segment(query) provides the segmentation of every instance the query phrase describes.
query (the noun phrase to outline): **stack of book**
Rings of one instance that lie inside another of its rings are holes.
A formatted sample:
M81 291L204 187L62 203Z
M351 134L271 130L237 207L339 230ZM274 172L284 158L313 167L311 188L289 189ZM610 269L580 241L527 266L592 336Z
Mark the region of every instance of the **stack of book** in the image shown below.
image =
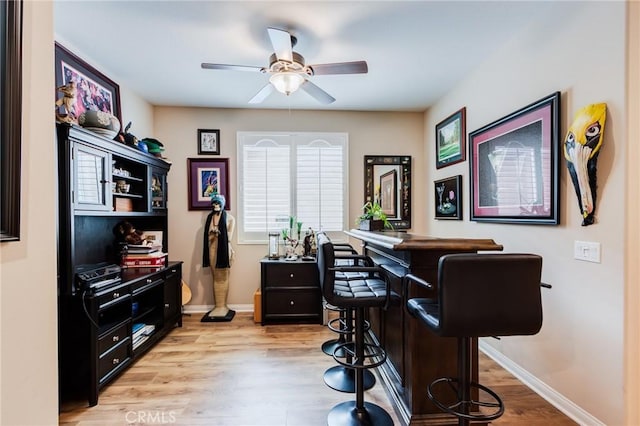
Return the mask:
M129 245L127 252L122 258L121 267L126 268L155 267L165 266L167 254L161 251L161 247L148 245Z
M136 323L132 327L133 340L132 344L133 350L134 350L147 340L152 333L153 333L155 329L155 325L152 324Z

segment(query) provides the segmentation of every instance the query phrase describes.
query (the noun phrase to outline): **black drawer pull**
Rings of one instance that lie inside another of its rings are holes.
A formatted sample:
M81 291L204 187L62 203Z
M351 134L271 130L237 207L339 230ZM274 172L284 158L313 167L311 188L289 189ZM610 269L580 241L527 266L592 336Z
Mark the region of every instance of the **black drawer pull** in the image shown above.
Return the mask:
M292 272L290 275L290 278L294 278L294 274Z
M294 305L294 301L292 299L290 302L291 307L292 306Z
M118 292L114 292L112 296L115 300L116 298L120 297L120 294Z

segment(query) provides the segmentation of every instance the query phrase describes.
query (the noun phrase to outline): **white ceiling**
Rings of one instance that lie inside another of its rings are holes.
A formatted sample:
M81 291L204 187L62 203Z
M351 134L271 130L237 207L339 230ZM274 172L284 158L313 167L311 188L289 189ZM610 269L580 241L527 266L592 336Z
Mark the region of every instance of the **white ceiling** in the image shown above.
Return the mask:
M266 29L271 26L288 30L299 38L295 50L304 56L308 64L364 60L368 62L369 74L314 76L310 80L337 99L332 105L324 106L300 90L288 97L275 91L259 108L413 111L423 111L442 96L473 68L535 20L543 19L552 7L552 2L480 1L250 1L58 1L54 3L56 40L102 71L117 83L135 92L154 105L247 108L247 103L268 81L268 74L200 69L202 62L265 66L272 51Z

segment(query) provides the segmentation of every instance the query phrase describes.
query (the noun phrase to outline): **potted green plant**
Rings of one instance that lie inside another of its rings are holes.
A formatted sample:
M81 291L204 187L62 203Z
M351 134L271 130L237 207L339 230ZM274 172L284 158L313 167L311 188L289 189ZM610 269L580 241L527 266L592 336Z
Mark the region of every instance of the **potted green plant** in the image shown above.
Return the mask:
M392 225L389 221L386 215L382 210L381 206L376 202L367 202L363 207L363 213L355 220L360 230L375 231L381 230L384 228L393 229Z

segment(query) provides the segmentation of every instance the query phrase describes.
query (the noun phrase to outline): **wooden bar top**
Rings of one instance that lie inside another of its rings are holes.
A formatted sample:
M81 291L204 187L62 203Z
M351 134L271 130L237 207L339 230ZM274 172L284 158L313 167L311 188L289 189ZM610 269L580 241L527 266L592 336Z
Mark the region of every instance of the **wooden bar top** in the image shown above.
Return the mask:
M499 251L503 250L503 246L497 243L492 239L447 238L441 238L394 231L388 231L378 232L353 229L345 232L349 236L393 250L401 250L440 251L444 250L461 251Z

